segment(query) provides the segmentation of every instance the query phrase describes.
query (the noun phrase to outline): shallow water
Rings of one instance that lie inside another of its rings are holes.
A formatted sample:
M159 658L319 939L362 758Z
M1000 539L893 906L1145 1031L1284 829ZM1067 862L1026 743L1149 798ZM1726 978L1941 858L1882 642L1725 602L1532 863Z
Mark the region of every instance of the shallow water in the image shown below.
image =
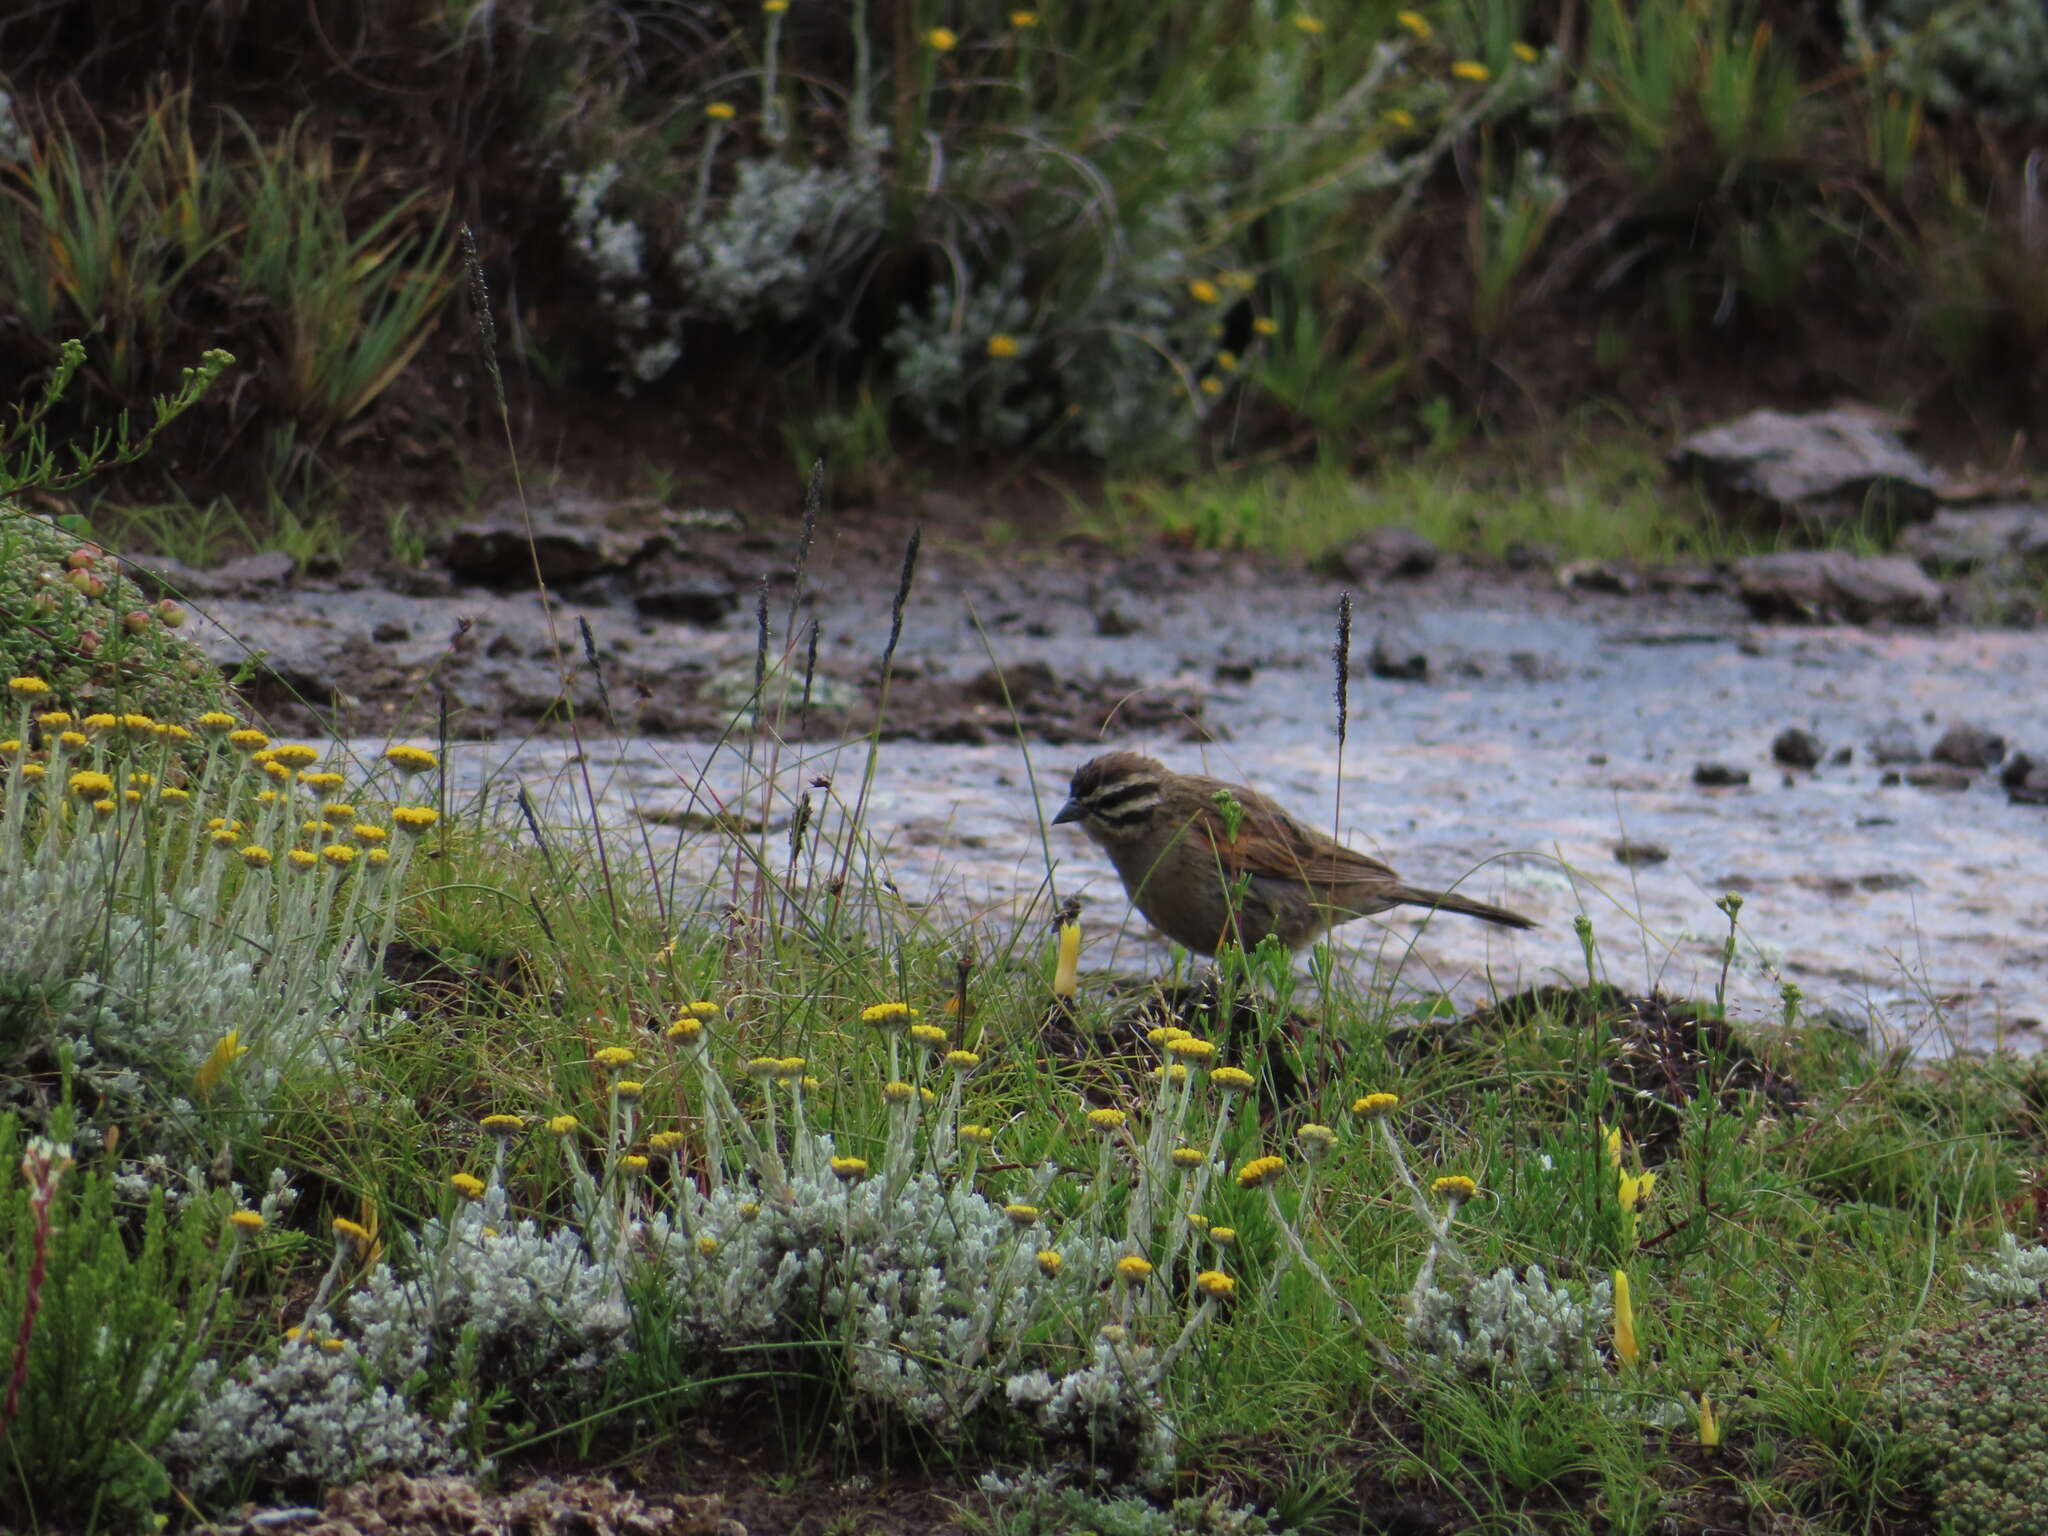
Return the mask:
M1888 720L1907 719L1925 751L1948 721L1969 720L2039 750L2033 703L2048 675L2048 634L1758 627L1710 601L1657 611L1644 601L1535 601L1525 592L1444 597L1430 610L1362 608L1357 625L1339 829L1419 884L1451 883L1539 919L1529 934L1399 911L1338 930L1345 963L1399 991L1446 989L1462 1002L1585 973L1572 917L1591 916L1607 976L1625 986L1711 994L1728 925L1714 902L1731 889L1744 896L1729 998L1738 1015L1775 1015L1783 980L1819 1007L1926 1048L2038 1045L2048 1010L2048 885L2040 870L2047 811L2008 804L1992 772L1961 794L1883 786L1865 743ZM1116 670L1203 693L1215 743L1118 738L1178 766L1253 783L1325 827L1337 812L1338 759L1327 651L1333 589L1308 581L1263 581L1194 593L1120 586L1113 602L1137 632L1108 640L1095 632L1101 591L1007 615L971 582L909 614L900 657L931 674L987 666L981 635L1005 667L1041 658L1062 671ZM1007 922L1073 893L1085 898L1089 965L1128 971L1162 967L1167 951L1131 912L1108 865L1073 828L1042 828L1088 748L939 745L902 740L882 745L864 818L901 900L941 921ZM601 809L664 859L680 845L686 905L716 861L721 837L646 822L741 799L758 810L741 751L701 742L592 741L586 761ZM460 745L451 756L458 786L527 787L545 822L588 821L569 742ZM784 749L766 849L782 864L790 804L811 778L828 774L845 802L856 798L866 747ZM1386 624L1398 625L1445 681L1395 684L1363 675L1363 656ZM1771 766L1769 740L1792 723L1855 751L1851 764L1791 775ZM878 654L889 619L885 607L828 603L828 636L849 657ZM1705 758L1749 769L1748 787L1696 789L1691 770ZM1621 837L1668 847L1667 863L1625 869L1612 854ZM750 653L752 636L737 624L716 639L734 657Z

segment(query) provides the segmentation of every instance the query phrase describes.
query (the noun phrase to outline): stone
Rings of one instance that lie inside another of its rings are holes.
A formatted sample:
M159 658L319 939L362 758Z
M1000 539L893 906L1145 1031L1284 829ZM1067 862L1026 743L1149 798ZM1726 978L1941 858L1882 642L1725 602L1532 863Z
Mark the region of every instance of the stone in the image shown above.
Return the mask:
M1777 764L1791 768L1809 770L1816 768L1822 760L1824 753L1823 745L1815 733L1796 727L1788 727L1775 737L1771 745L1772 758Z
M1939 617L1944 595L1942 587L1905 556L1858 556L1835 550L1799 550L1748 557L1735 563L1739 595L1755 618L1771 621L1932 624Z
M1696 786L1710 788L1739 787L1750 783L1750 774L1746 769L1718 762L1702 761L1695 765L1692 778Z
M1414 579L1430 575L1440 562L1440 551L1432 541L1404 524L1374 527L1325 558L1321 564L1328 574L1363 584L1386 579L1401 580Z
M1898 421L1876 410L1851 405L1800 415L1763 409L1687 437L1674 448L1669 461L1677 474L1698 479L1711 497L1740 511L1762 506L1782 517L1836 524L1862 515L1876 503L1884 520L1896 525L1921 520L1933 512L1943 485L1937 473L1903 445Z
M2048 805L2048 764L2021 753L2013 756L2006 764L2000 776L2000 780L2011 801L2018 804Z
M741 594L736 584L721 575L680 575L650 586L634 594L635 609L644 616L707 626L715 625L741 606Z
M1983 770L1998 764L2006 755L2007 743L2003 737L1991 731L1969 724L1957 724L1951 726L1936 742L1930 754L1935 762L1971 770Z
M1428 654L1412 637L1382 630L1375 638L1369 657L1369 668L1374 676L1385 680L1426 682L1430 671Z
M1095 633L1101 638L1122 638L1141 632L1144 626L1112 602L1097 608L1094 617Z
M533 511L530 544L528 518L515 507L505 507L490 516L458 526L447 535L440 552L443 565L459 580L490 587L516 588L532 586L536 569L549 586L570 583L626 568L668 546L672 538L664 526L614 526L612 519L647 518L655 514L645 502L607 503L580 497L565 497Z
M1558 567L1554 577L1562 590L1592 592L1625 595L1636 590L1637 578L1633 573L1611 562L1587 559L1569 561Z
M1613 845L1613 854L1617 862L1628 867L1651 866L1666 862L1670 857L1668 847L1655 842L1638 842L1624 840Z
M1899 539L1899 549L1919 562L1923 569L1936 576L1966 575L1991 566L2048 562L2048 507L2031 504L2005 504L1979 507L1940 509L1929 522L1904 530Z
M1953 793L1967 790L1975 780L1975 774L1972 770L1948 764L1935 763L1910 767L1904 772L1905 783L1919 788Z
M1880 765L1915 764L1924 760L1912 724L1897 718L1879 729L1868 744L1874 761Z

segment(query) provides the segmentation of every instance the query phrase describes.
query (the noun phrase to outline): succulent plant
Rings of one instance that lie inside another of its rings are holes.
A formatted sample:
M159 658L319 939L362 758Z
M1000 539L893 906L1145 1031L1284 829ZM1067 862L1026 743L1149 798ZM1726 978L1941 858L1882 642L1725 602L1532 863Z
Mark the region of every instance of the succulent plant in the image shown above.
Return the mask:
M2009 1536L2015 1532L2048 1530L2048 1397L2041 1385L2048 1376L2048 1303L1992 1306L1952 1329L1916 1333L1905 1343L1896 1377L1904 1436L1926 1459L1939 1530L1945 1536Z

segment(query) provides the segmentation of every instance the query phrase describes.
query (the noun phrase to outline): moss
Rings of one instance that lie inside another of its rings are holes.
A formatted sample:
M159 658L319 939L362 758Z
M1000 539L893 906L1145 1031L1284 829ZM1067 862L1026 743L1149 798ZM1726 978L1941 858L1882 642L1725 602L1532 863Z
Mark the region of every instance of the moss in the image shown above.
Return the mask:
M1993 1307L1950 1330L1913 1334L1903 1348L1897 1378L1904 1436L1925 1458L1941 1536L2011 1536L2015 1532L2048 1530L2048 1396L2041 1387L2048 1378L2048 1303Z
M37 710L64 710L73 714L141 712L163 720L187 723L200 712L235 708L235 699L218 670L201 649L177 632L185 616L175 604L152 602L133 581L117 572L114 560L47 520L0 501L0 677L35 676L51 684L51 693L37 700ZM0 734L12 734L13 720L0 721Z

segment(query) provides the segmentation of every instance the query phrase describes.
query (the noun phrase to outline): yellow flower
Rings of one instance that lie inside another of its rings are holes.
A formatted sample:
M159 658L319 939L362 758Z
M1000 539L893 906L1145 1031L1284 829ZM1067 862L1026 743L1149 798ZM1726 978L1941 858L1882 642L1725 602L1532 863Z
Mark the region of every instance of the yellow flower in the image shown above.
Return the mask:
M1613 1273L1613 1325L1615 1353L1625 1365L1634 1365L1640 1353L1635 1328L1629 1278L1625 1272L1616 1269Z
M1312 36L1320 35L1324 30L1324 23L1319 19L1305 12L1296 14L1292 19L1292 24L1304 34Z
M175 723L167 723L159 722L154 729L154 734L163 738L178 741L188 741L192 739L192 732L183 726Z
M381 847L371 847L366 852L364 856L368 864L374 869L381 869L389 864L391 856L388 849Z
M1014 1203L1004 1206L1004 1213L1012 1225L1021 1229L1031 1227L1038 1222L1040 1215L1039 1208L1028 1204Z
M1699 1420L1698 1431L1699 1442L1703 1449L1715 1449L1721 1444L1721 1430L1709 1395L1702 1391L1698 1401Z
M627 1176L639 1176L646 1172L650 1164L649 1158L641 1154L627 1153L619 1159L619 1167Z
M17 676L10 679L8 686L12 693L22 698L34 698L48 693L52 690L50 684L41 678L32 676Z
M1170 1155L1173 1165L1184 1170L1190 1170L1200 1167L1205 1159L1205 1154L1198 1148L1190 1146L1181 1146L1173 1149Z
M261 768L265 775L276 781L288 781L292 776L292 770L280 761L268 761L261 764Z
M547 1129L552 1133L558 1135L571 1135L580 1129L580 1122L575 1115L565 1113L554 1116L547 1121Z
M1190 1229L1200 1232L1209 1232L1211 1224L1210 1218L1199 1212L1190 1211L1186 1217L1186 1223Z
M696 1244L697 1251L701 1257L708 1259L717 1253L719 1245L718 1240L708 1235L698 1237Z
M1229 1299L1234 1295L1236 1283L1232 1277L1218 1270L1204 1270L1195 1277L1195 1287L1204 1297L1220 1300Z
M971 1072L981 1064L981 1056L975 1052L955 1049L945 1054L944 1061L948 1066L961 1073Z
M789 7L789 0L763 0L762 9L764 13L771 15L779 15L785 13Z
M1215 284L1206 279L1197 278L1188 283L1187 290L1190 296L1199 303L1210 304L1218 302L1221 296Z
M1610 1166L1620 1169L1622 1161L1622 1133L1620 1127L1610 1127L1605 1129L1603 1147Z
M73 723L73 717L67 712L59 710L40 713L35 718L38 725L48 732L70 727Z
M1225 372L1231 372L1236 370L1239 364L1239 360L1236 354L1228 350L1222 350L1216 354L1215 363L1218 368Z
M1020 344L1015 337L1006 333L998 333L990 337L986 345L987 356L996 359L1014 359L1020 354Z
M675 1020L666 1031L667 1037L687 1044L699 1042L703 1035L703 1024L699 1019L686 1015Z
M354 1246L358 1252L367 1253L375 1241L373 1234L363 1225L345 1217L335 1217L331 1223L331 1230L336 1237Z
M1256 279L1252 273L1243 269L1230 269L1218 274L1218 281L1224 287L1230 290L1240 292L1249 292L1256 284Z
M89 745L89 739L83 732L68 730L59 734L57 741L59 746L71 749L82 749Z
M952 51L958 44L959 39L955 32L945 27L934 27L926 35L927 42L934 50L942 53Z
M707 1000L696 1000L688 1003L678 1010L678 1018L688 1017L700 1021L708 1021L722 1016L724 1011L718 1002Z
M177 786L164 786L158 794L161 801L175 804L187 802L191 799L190 792Z
M1517 59L1526 64L1533 64L1539 61L1540 55L1538 50L1532 45L1526 42L1518 41L1511 45L1511 51Z
M339 870L347 870L357 858L357 850L351 845L335 843L326 845L322 850L322 857L329 866Z
M1041 20L1036 12L1029 10L1014 10L1009 15L1009 24L1014 28L1020 30L1028 30L1038 26Z
M68 782L71 793L81 799L96 800L106 797L113 791L113 784L109 775L95 771L82 771L72 774Z
M20 770L23 779L29 781L36 781L45 778L47 774L47 766L41 763L31 762L23 765Z
M899 1081L885 1083L883 1093L886 1101L893 1105L902 1105L912 1102L916 1097L916 1090L910 1083Z
M725 101L714 101L705 106L705 116L715 121L725 122L733 120L736 115L736 108L732 103Z
M313 869L319 862L318 856L310 850L296 847L288 851L287 860L295 868L303 871Z
M123 800L128 804L135 805L142 803L144 797L139 790L128 789L123 792ZM98 809L98 802L94 808Z
M779 1059L776 1074L778 1080L801 1086L805 1075L806 1059L800 1056L791 1056Z
M1460 1201L1472 1199L1477 1191L1476 1182L1468 1176L1454 1175L1436 1178L1431 1185L1431 1193L1442 1199Z
M227 737L229 744L239 750L249 753L253 753L268 746L270 738L262 732L248 727L231 731Z
M757 1202L747 1201L740 1204L737 1209L739 1214L743 1220L751 1221L757 1219L760 1213L760 1207Z
M1455 78L1474 83L1484 83L1490 79L1490 71L1485 64L1474 60L1461 60L1452 63L1450 71Z
M199 1097L204 1100L235 1060L248 1053L248 1048L239 1043L239 1030L229 1030L216 1043L195 1073L195 1086Z
M341 1338L333 1336L329 1336L319 1339L319 1347L325 1352L332 1354L338 1354L344 1351L346 1347L346 1341Z
M232 850L237 848L241 841L241 835L238 830L222 827L208 833L209 840L215 847L225 850Z
M484 1181L466 1172L459 1172L451 1176L450 1183L464 1198L473 1201L481 1200L486 1192L486 1186Z
M608 1069L620 1068L631 1064L635 1058L632 1048L621 1046L611 1046L598 1049L593 1056L597 1064Z
M322 819L331 824L337 824L354 821L356 814L355 806L347 803L333 802L323 806L321 813Z
M1217 1047L1211 1042L1189 1035L1170 1041L1167 1046L1168 1052L1176 1058L1197 1063L1206 1062L1215 1056Z
M1217 1246L1227 1248L1235 1244L1238 1235L1234 1228L1212 1226L1209 1230L1208 1236Z
M431 770L439 767L439 760L433 752L415 745L397 744L387 748L384 754L385 760L406 774L414 774Z
M1106 1135L1124 1127L1128 1117L1123 1110L1112 1108L1098 1108L1088 1112L1087 1118L1091 1128Z
M911 1027L907 1036L914 1042L933 1049L944 1047L948 1041L947 1031L937 1025L919 1024Z
M312 789L323 792L332 789L339 789L345 782L344 776L338 772L328 771L302 771L298 775L299 782Z
M1404 10L1397 13L1396 18L1397 23L1419 40L1426 40L1431 36L1432 30L1427 20L1417 12L1412 10Z
M1353 1113L1364 1118L1379 1118L1391 1114L1399 1105L1399 1095L1386 1092L1373 1092L1358 1098L1352 1105Z
M389 829L375 824L357 823L350 828L351 836L359 843L367 845L380 844L388 840L390 835Z
M495 1113L483 1116L479 1122L480 1128L494 1136L508 1138L522 1130L524 1126L524 1120L521 1116L503 1113Z
M239 855L247 866L256 869L269 868L273 861L269 848L256 844L250 844L240 848Z
M1255 1086L1255 1080L1250 1073L1235 1067L1225 1067L1214 1070L1210 1075L1210 1082L1219 1089L1226 1092L1248 1091Z
M864 1009L861 1014L861 1022L875 1027L901 1029L906 1028L920 1016L920 1011L903 1002L885 1002L872 1005Z
M682 1144L685 1138L682 1132L671 1130L653 1133L648 1139L649 1146L659 1153L669 1153Z
M1190 1032L1177 1026L1158 1026L1148 1032L1147 1039L1149 1043L1163 1047L1176 1039L1186 1037Z
M780 1059L766 1056L757 1056L746 1061L741 1069L747 1076L764 1080L773 1078L779 1073Z
M1336 1134L1329 1126L1315 1123L1307 1123L1296 1129L1295 1138L1302 1148L1303 1155L1311 1160L1315 1160L1327 1154L1335 1146Z
M434 826L439 819L439 811L431 807L417 806L399 806L392 811L391 816L394 823L409 833L419 834Z
M645 1083L637 1080L620 1080L612 1084L612 1091L622 1100L629 1102L637 1101L644 1095Z
M835 1156L830 1159L829 1165L834 1176L843 1182L851 1184L860 1182L868 1176L870 1169L868 1161L859 1157L847 1156Z
M317 748L304 744L285 744L272 749L271 756L273 760L293 769L301 769L309 766L318 760L319 754Z
M1241 1188L1250 1189L1267 1186L1277 1181L1285 1171L1285 1160L1277 1156L1268 1155L1250 1160L1238 1172L1237 1181Z
M992 1128L979 1124L969 1123L958 1126L958 1137L961 1142L971 1145L984 1148L992 1146L995 1134Z
M1277 334L1279 329L1278 323L1269 317L1261 316L1253 320L1253 329L1256 334L1263 337L1269 337Z
M1048 1279L1057 1277L1063 1265L1062 1256L1055 1250L1038 1250L1035 1256L1035 1261L1040 1272Z
M18 739L11 738L4 740L0 740L0 757L11 757L21 752L24 744Z
M130 712L119 716L118 724L124 731L134 734L152 734L156 723L150 715Z
M195 723L201 730L209 734L219 734L235 730L238 724L236 716L220 711L210 711L200 715Z
M257 1211L240 1209L231 1213L228 1218L231 1224L242 1231L253 1232L262 1230L266 1225L266 1218Z
M1136 1255L1129 1255L1118 1260L1116 1266L1119 1276L1128 1284L1134 1287L1144 1284L1152 1275L1154 1267L1148 1260Z
M1645 1172L1632 1178L1624 1172L1619 1177L1617 1196L1623 1211L1633 1213L1641 1201L1649 1195L1655 1184L1657 1175L1653 1172Z

